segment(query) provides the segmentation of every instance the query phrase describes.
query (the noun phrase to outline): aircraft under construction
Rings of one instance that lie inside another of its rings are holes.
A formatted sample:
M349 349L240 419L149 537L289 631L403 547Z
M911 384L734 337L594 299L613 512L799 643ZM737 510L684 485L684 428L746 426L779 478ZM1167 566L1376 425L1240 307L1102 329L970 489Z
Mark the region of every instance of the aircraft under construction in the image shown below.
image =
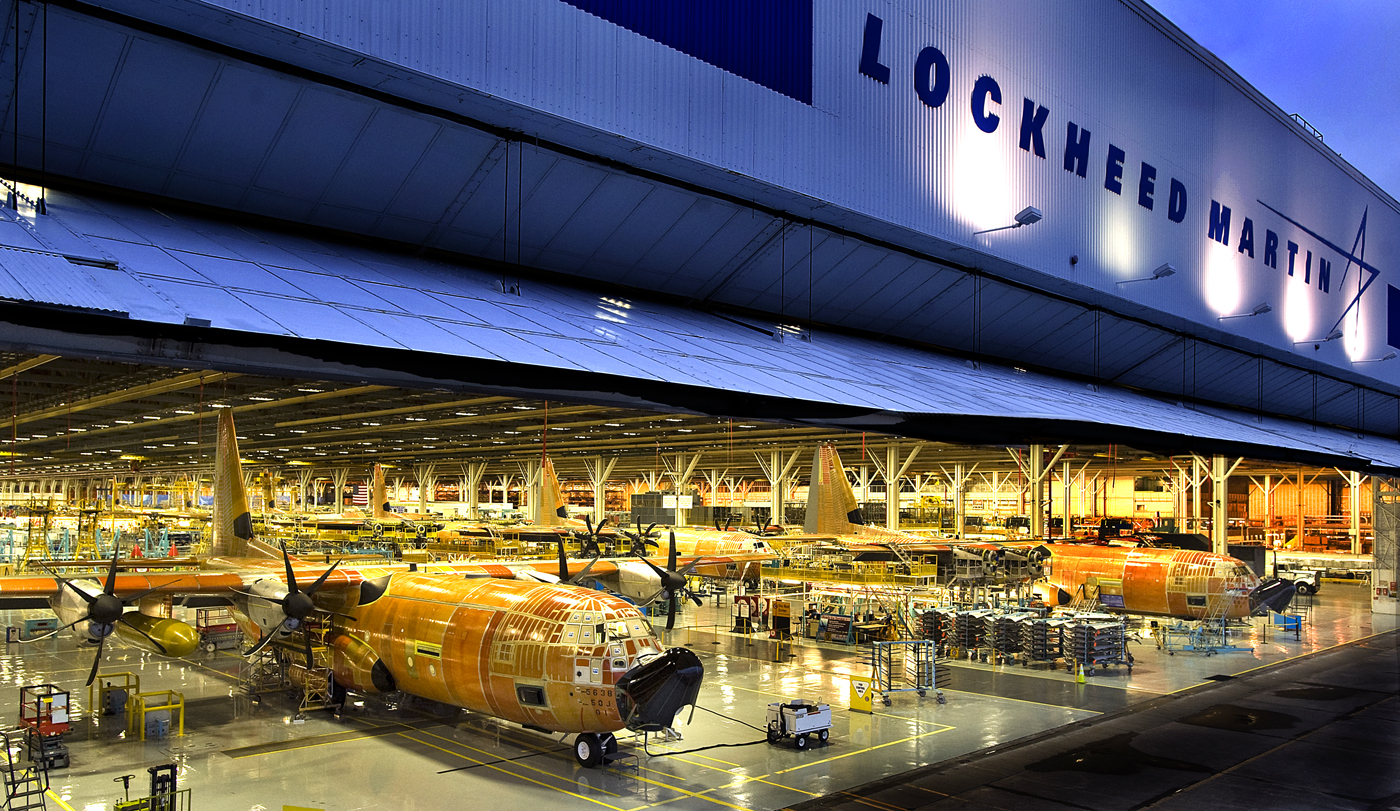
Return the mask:
M783 538L788 543L829 543L855 553L879 551L906 559L934 557L947 575L942 582L976 584L1017 582L1034 583L1052 605L1068 603L1081 595L1096 599L1103 606L1119 612L1193 619L1238 618L1286 608L1295 591L1288 581L1263 581L1245 564L1236 558L1193 550L1032 541L997 543L937 541L864 524L853 490L834 445L822 445L814 454L804 534Z
M222 411L218 426L212 556L190 571L122 573L115 554L102 580L53 576L0 577L0 601L47 598L66 630L97 649L87 683L96 678L106 640L111 635L156 654L179 657L194 651L198 637L191 626L158 613L166 597L197 594L227 597L255 655L273 643L302 656L309 667L329 667L338 691L403 692L512 721L533 729L575 734L574 755L584 766L596 766L616 747L615 731L669 728L680 709L696 701L704 670L695 654L684 648L665 649L641 611L628 600L578 584L587 578L609 582L620 594L670 602L672 615L681 596L689 596L685 576L697 565L740 565L769 555L678 556L674 540L666 560L567 561L561 549L557 562L312 567L254 538L231 412ZM325 639L321 653L312 645L312 627Z

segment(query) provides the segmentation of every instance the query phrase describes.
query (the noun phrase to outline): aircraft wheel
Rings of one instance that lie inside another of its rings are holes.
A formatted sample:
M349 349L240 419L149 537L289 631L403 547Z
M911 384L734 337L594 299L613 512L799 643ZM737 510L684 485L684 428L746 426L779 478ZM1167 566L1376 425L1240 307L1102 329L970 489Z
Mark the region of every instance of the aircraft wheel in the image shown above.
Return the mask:
M818 740L824 743L828 741L830 733L828 729L823 729L817 732Z
M1296 586L1296 592L1300 595L1307 596L1313 593L1313 589L1309 584L1303 583L1298 583Z
M809 743L807 734L804 733L795 737L794 744L797 749L804 750L808 747Z
M591 733L581 733L577 736L574 748L575 756L580 765L586 768L595 768L602 760L602 744L598 735Z

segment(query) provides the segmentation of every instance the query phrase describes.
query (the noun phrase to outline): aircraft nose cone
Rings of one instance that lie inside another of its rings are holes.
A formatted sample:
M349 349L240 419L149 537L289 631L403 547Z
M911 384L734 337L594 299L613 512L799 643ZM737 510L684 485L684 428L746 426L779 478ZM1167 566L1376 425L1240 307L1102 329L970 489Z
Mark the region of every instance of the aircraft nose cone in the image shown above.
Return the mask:
M1296 587L1293 582L1280 579L1274 579L1263 582L1249 593L1250 604L1252 613L1256 615L1262 615L1270 611L1281 613L1286 610L1296 592Z
M703 676L703 666L696 654L686 648L672 648L652 660L633 668L623 675L616 685L619 709L628 729L635 731L659 731L671 726L677 713L685 706L695 704Z

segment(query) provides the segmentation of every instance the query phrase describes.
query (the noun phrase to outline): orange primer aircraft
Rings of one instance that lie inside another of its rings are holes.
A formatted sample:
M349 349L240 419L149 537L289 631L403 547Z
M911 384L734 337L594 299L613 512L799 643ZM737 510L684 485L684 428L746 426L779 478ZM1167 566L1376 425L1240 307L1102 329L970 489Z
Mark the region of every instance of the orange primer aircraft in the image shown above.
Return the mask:
M316 622L323 626L335 687L371 693L398 690L552 732L575 733L575 756L583 766L598 766L616 748L615 731L669 728L680 709L696 701L703 674L703 664L685 648L665 649L637 607L620 598L568 583L590 566L600 575L616 574L617 564L564 562L551 575L548 563L423 566L418 572L404 566L311 568L254 539L231 413L220 414L215 479L214 556L190 572L119 573L115 559L103 582L27 576L0 578L0 601L46 598L75 635L98 649L88 683L96 676L106 636L116 633L144 649L169 656L191 652L180 641L193 638L193 629L178 620L150 615L160 597L179 594L217 594L230 598L241 627L254 643L251 654ZM653 585L673 585L679 560L667 560L667 571L652 563ZM308 661L318 661L306 634L299 634Z
M814 457L807 512L806 535L785 537L784 541L825 540L853 550L895 546L908 556L938 555L940 560L981 558L983 574L992 579L1012 568L1027 580L1044 580L1036 588L1046 593L1051 604L1066 604L1086 588L1098 588L1099 599L1106 607L1126 613L1197 619L1216 617L1240 618L1287 607L1293 595L1293 586L1285 581L1262 582L1242 561L1232 557L1197 551L1143 547L1136 548L1072 543L979 543L935 542L896 531L864 525L856 498L834 445L819 446Z

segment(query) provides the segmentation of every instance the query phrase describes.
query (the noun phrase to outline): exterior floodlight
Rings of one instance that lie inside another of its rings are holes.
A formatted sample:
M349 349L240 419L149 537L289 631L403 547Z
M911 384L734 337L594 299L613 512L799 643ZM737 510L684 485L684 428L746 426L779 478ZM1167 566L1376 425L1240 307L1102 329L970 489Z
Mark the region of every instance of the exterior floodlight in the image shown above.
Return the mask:
M1298 341L1294 342L1295 345L1310 343L1316 343L1318 344L1328 342L1342 338L1344 333L1339 329L1333 329L1326 337L1321 339Z
M1395 351L1390 351L1380 358L1364 359L1360 359L1353 361L1354 363L1369 362L1382 362L1394 359L1398 356Z
M1234 318L1251 317L1266 314L1272 311L1272 307L1266 302L1262 302L1254 307L1250 312L1223 316L1219 317L1218 320L1224 320Z
M1036 223L1043 219L1043 213L1038 209L1032 206L1028 206L1015 215L1014 220L1014 224L986 230L975 231L973 235L997 231L1012 229Z
M1172 276L1177 272L1175 267L1169 263L1164 263L1153 271L1152 276L1125 280L1120 280L1117 284L1146 281L1152 281Z

